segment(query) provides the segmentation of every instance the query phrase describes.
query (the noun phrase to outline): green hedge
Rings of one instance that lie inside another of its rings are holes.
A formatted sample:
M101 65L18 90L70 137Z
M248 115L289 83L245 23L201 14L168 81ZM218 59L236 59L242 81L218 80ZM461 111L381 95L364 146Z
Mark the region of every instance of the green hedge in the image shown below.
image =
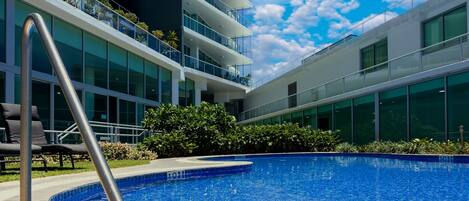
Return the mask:
M469 154L469 143L465 143L465 147L461 147L460 143L451 141L443 142L425 139L415 139L410 142L400 141L402 142L375 142L365 145L357 146L344 143L337 145L335 150L338 152L355 153L359 152L372 153L388 153L411 154Z
M204 103L198 107L192 106L184 107L180 107L172 105L163 105L159 108L154 108L147 111L143 123L144 127L152 131L160 131L163 133L153 135L145 139L140 146L157 153L161 157L173 157L197 155L245 153L286 152L311 151L332 151L338 143L338 139L335 133L328 131L317 131L307 128L301 128L295 124L275 125L253 126L237 126L235 117L227 114L223 106Z

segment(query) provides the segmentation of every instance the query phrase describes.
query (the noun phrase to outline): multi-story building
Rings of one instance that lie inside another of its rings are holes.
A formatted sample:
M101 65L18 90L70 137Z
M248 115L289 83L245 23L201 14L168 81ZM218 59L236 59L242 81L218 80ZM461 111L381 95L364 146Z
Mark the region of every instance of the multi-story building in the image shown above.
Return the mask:
M468 21L467 10L468 0L430 0L381 25L358 36L352 36L303 60L301 65L279 77L249 92L244 100L245 111L240 115L240 123L273 124L283 122L291 122L326 130L339 130L342 140L359 144L364 144L376 140L410 140L416 138L431 138L437 140L458 140L460 124L469 128L469 60L469 46L467 34Z
M136 0L132 1L76 0L0 0L0 102L19 103L20 85L19 78L21 29L26 16L36 11L43 17L56 44L70 76L83 104L89 119L95 121L136 125L141 122L146 108L168 103L185 105L200 104L201 100L216 103L223 103L228 107L237 108L249 88L249 73L242 70L252 62L247 53L250 47L244 45L251 34L244 24L243 19L244 10L252 6L248 0L231 1L225 0L166 0L163 7L159 1ZM74 123L43 47L36 33L33 35L33 105L37 105L45 129L62 130ZM164 31L175 30L180 43L174 48L150 32L156 28ZM136 13L139 22L145 22L150 28L143 27L128 16L122 16L122 11Z

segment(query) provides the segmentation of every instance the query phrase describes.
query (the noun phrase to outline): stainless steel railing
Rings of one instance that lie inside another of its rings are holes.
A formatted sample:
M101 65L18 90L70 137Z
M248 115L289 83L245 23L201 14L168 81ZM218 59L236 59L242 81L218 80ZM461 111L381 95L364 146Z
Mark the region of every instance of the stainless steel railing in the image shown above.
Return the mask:
M31 127L32 95L32 79L31 74L32 54L32 39L31 34L35 26L48 54L48 57L56 73L59 84L63 92L70 109L73 117L81 133L84 142L100 179L108 200L115 201L123 201L120 192L93 132L70 79L57 49L42 17L38 13L33 13L26 18L23 24L21 58L21 82L22 86L21 97L21 126L20 131L21 135L20 154L20 201L32 201L32 195L31 167L32 153L31 149L32 141Z

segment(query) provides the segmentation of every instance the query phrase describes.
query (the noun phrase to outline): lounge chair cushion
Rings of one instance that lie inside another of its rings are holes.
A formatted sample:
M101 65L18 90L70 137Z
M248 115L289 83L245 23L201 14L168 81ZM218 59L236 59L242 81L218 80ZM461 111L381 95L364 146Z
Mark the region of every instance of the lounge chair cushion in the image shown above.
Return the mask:
M10 143L20 143L21 136L20 131L20 121L18 120L5 120L6 125L5 125L8 141ZM32 121L31 127L32 129L32 143L36 145L43 145L48 144L45 135L41 121Z
M20 144L12 144L0 143L0 155L19 155L20 153ZM41 153L41 147L36 145L32 145L32 152L33 154L37 154Z
M1 103L0 106L0 110L3 114L3 118L7 120L20 120L21 114L21 106L18 104ZM40 116L39 118L38 110L36 106L32 106L32 120L35 121L40 121Z
M56 153L61 153L80 154L87 154L88 152L86 146L83 144L49 144L47 145L41 145L42 149L43 152Z

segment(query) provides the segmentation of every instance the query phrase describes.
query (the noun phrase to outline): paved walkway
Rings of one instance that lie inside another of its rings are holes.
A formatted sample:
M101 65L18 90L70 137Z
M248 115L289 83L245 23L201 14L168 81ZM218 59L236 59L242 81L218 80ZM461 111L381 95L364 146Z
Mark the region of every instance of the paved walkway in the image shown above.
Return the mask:
M190 157L186 158L158 159L146 165L113 169L112 172L116 178L120 178L145 174L171 171L178 170L183 170L204 168L211 167L224 167L251 164L248 162L229 162L207 161L203 161L197 160L198 157ZM96 172L85 172L83 173L73 174L33 179L32 183L33 185L33 200L38 201L48 201L51 196L60 192L80 186L89 183L98 182L98 178ZM15 201L19 200L19 181L0 183L0 201Z

